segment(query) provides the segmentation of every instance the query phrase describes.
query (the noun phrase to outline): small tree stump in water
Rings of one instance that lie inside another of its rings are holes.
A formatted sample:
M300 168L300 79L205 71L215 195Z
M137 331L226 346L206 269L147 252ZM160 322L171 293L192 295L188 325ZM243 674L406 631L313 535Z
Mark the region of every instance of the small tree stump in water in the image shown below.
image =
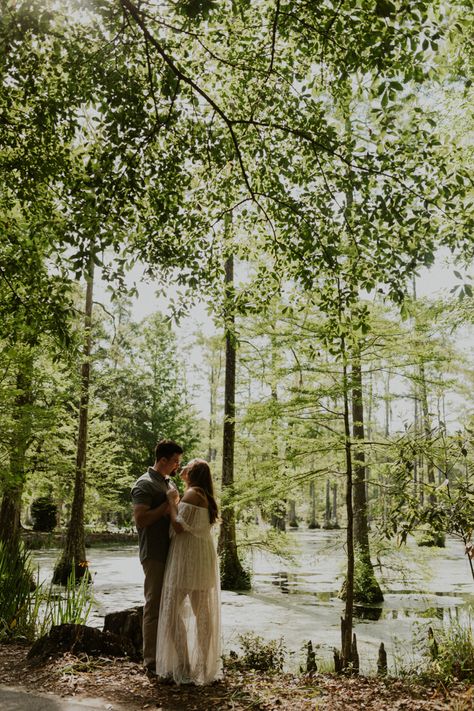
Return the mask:
M436 660L438 658L439 650L437 641L435 637L434 632L431 626L428 629L428 640L429 652L432 660Z
M351 670L353 674L359 674L359 656L357 646L357 641L356 634L353 632L353 636L351 648L351 664L352 668Z
M127 644L133 647L135 655L138 659L142 659L143 637L142 631L143 611L143 607L140 606L111 613L105 615L103 631L112 633L117 636Z
M377 670L378 675L383 676L387 675L387 655L383 641L380 645L378 653Z
M306 673L316 673L318 669L317 666L316 659L311 640L309 640L306 646L307 646L306 669L305 668Z
M359 674L359 659L356 634L353 633L352 641L348 659L344 659L343 649L340 651L334 648L333 652L334 656L335 672L338 673L343 673L347 675L355 674ZM341 637L343 645L344 644L346 629L346 622L344 618L341 618Z

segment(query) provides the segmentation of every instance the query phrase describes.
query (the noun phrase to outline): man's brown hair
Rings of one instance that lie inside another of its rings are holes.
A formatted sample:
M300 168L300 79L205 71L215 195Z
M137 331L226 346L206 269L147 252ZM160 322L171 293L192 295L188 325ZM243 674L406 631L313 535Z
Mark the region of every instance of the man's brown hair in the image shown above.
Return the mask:
M165 439L158 442L155 449L155 458L157 462L162 458L170 459L174 454L183 454L183 450L182 447L172 440L168 439Z

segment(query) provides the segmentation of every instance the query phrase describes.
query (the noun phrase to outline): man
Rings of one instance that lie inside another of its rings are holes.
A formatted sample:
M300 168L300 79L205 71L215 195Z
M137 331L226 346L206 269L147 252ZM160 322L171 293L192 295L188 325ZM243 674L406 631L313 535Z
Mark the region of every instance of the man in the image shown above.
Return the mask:
M143 654L145 667L151 672L155 671L157 626L165 565L169 546L169 506L166 493L170 487L175 488L169 477L179 469L183 449L173 440L162 440L156 445L154 465L134 483L131 493L134 518L139 537L139 553L145 577L144 586L145 605L143 611Z

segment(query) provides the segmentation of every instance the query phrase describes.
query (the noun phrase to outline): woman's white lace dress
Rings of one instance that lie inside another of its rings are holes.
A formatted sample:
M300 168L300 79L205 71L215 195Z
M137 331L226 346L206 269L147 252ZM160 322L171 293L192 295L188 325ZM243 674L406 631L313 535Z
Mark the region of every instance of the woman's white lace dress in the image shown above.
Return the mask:
M160 608L157 641L156 675L173 679L177 683L207 684L220 677L222 672L220 621L220 586L218 562L214 540L211 531L208 509L183 502L179 502L177 520L185 530L177 535L172 528L171 543L166 565Z

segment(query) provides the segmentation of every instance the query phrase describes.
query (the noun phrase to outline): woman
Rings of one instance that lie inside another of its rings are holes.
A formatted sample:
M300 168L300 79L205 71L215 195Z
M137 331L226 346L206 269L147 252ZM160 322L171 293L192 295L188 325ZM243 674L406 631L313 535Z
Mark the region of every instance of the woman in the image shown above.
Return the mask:
M214 497L212 480L208 462L195 458L180 473L187 488L180 502L177 490L169 490L168 497L170 505L171 531L172 538L167 560L160 607L157 642L156 674L160 677L173 678L177 684L184 683L207 684L221 676L220 625L220 586L217 556L211 528L217 519L218 510Z

